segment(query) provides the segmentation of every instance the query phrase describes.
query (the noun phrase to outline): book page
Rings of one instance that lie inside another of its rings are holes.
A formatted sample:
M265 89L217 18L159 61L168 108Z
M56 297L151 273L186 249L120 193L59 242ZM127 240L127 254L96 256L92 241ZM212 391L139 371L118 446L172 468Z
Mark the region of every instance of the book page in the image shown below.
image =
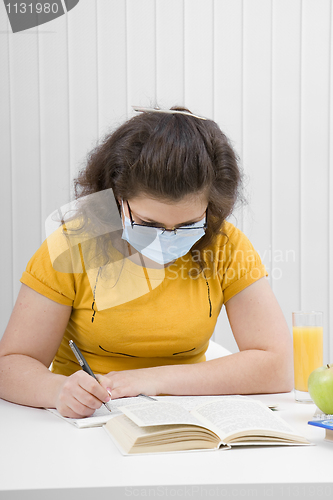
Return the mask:
M120 410L140 427L151 426L177 424L191 424L203 427L201 422L178 404L169 403L162 401L151 402L146 402L135 405L129 405L124 407L120 407Z
M208 428L212 430L216 433L223 439L230 434L241 431L250 430L269 430L269 431L286 433L295 435L293 429L277 415L260 402L246 398L242 399L223 398L218 401L212 402L202 405L191 411L191 414L201 421Z
M229 395L225 396L215 395L209 396L154 396L154 399L168 403L176 404L180 406L190 412L192 410L197 408L197 407L207 403L227 399L232 399L245 400L250 399L246 396L238 395Z

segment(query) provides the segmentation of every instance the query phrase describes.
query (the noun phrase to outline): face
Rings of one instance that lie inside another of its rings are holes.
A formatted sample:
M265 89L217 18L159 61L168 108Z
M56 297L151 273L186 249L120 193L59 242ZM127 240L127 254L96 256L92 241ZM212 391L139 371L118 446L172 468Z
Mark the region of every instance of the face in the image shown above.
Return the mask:
M138 195L128 200L132 214L133 221L139 224L147 224L168 229L172 229L190 224L202 220L205 214L208 203L206 193L201 193L196 195L188 195L176 202L172 201L168 202L164 201L159 201L155 198L151 198L145 195ZM130 218L127 203L124 203L124 207L125 215Z

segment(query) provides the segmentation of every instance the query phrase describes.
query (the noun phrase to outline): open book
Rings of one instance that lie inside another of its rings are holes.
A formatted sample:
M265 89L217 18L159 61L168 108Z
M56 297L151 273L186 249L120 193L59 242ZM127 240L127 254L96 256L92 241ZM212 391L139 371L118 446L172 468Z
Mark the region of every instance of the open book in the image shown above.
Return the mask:
M205 402L193 407L194 398L179 397L171 398L177 402L163 400L143 402L135 405L129 405L118 408L124 413L108 421L104 426L105 430L124 455L133 454L227 448L235 446L272 445L303 445L310 444L305 438L294 433L293 429L285 422L262 403L244 396L220 396L212 398Z
M119 409L126 405L141 404L142 400L162 400L175 403L180 404L190 411L192 409L200 403L214 400L220 396L185 396L181 397L177 396L160 396L148 397L140 394L139 396L114 399L113 398L110 405L112 409L111 414L103 405L95 411L93 415L89 417L77 418L64 417L55 409L46 409L51 413L73 425L79 428L101 427L112 418L121 415L123 412ZM277 404L273 402L268 404L269 407L276 409ZM244 396L236 396L240 398Z

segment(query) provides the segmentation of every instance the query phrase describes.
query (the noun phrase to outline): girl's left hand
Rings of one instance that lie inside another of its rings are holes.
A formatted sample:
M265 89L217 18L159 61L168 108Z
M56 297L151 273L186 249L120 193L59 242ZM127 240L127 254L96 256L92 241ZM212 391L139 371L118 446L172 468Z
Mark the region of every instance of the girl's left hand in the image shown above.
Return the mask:
M95 375L101 385L106 389L111 392L112 399L135 396L142 394L149 396L157 395L161 393L160 387L162 380L165 376L165 367L155 367L151 368L147 368L110 372L106 375Z

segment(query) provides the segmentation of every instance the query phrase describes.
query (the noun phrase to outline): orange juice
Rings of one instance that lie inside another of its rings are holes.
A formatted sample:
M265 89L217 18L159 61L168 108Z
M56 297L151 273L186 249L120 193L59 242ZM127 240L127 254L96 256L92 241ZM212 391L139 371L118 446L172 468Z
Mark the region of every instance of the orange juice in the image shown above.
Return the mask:
M323 326L293 326L293 333L294 365L294 386L296 390L308 392L308 386L307 384L310 373L317 368L323 365Z

